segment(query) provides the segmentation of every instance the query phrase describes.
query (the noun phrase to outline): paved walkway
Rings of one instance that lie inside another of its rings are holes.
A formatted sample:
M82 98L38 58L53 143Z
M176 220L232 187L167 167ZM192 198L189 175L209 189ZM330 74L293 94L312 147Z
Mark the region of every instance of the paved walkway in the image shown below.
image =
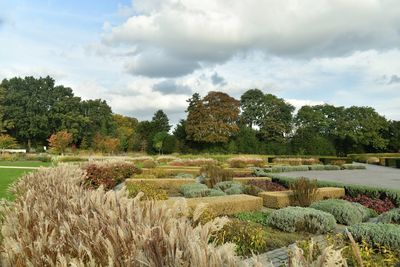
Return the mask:
M0 166L1 169L35 169L44 168L42 167L37 167L21 166Z
M363 170L350 170L328 171L312 171L290 172L281 173L278 175L293 177L304 177L321 180L334 181L352 184L366 185L371 186L375 186L387 188L393 188L400 189L400 169L367 164L365 164L367 169Z

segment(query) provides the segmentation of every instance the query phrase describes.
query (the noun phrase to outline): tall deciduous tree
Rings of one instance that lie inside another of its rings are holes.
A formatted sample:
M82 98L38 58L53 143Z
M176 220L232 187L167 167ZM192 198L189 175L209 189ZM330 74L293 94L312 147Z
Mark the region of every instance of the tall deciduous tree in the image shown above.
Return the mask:
M1 87L4 87L6 91L4 104L5 106L5 120L9 121L12 127L9 132L19 140L25 142L26 140L29 150L32 142L43 142L50 134L50 126L48 114L51 108L50 96L54 87L54 80L49 77L36 79L32 77L26 77L25 79L19 78L13 78L9 80L3 80Z
M241 97L241 104L242 112L241 116L246 124L250 127L257 125L258 127L262 124L265 105L265 101L264 94L261 90L257 89L250 89L244 93Z
M129 117L118 114L114 114L113 117L116 127L116 135L119 139L120 142L119 147L120 145L120 150L127 151L132 149L135 136L135 131L138 124L138 120L134 118Z
M389 142L388 147L392 152L400 152L400 121L391 121L390 120L389 125L388 134L387 132Z
M186 123L186 132L191 139L198 142L213 143L224 143L228 142L230 137L236 134L239 130L237 123L239 116L239 112L240 102L227 94L222 92L209 92L201 101L197 101L188 111L188 115Z
M292 121L293 117L292 114L295 108L284 100L271 94L265 94L258 89L252 89L245 92L241 97L242 119L249 127L256 126L259 128L259 134L263 140L271 142L283 142L286 134L290 132L292 128Z

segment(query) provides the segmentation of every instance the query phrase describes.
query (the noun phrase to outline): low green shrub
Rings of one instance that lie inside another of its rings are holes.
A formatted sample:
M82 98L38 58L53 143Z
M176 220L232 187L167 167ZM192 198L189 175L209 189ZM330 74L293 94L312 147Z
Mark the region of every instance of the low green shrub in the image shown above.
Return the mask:
M361 224L356 224L349 227L348 229L352 234L356 240L364 240L371 244L377 244L389 247L390 248L396 249L400 248L400 225L393 224L377 223L359 223Z
M336 221L333 215L329 214L329 213L310 208L294 207L289 207L277 210L276 210L271 213L268 218L268 224L273 227L274 227L283 231L290 232L303 231L318 234L326 233L332 231L336 225Z
M209 189L206 185L198 183L191 183L193 184L188 184L181 186L180 191L184 196L188 198L203 197L208 196L210 193L211 189Z
M191 174L183 173L178 173L175 177L175 178L180 179L191 179L195 177Z
M366 169L366 166L365 165L355 164L345 164L341 166L343 167L342 168L347 170L351 170Z
M227 223L223 228L223 229L216 233L214 240L215 240L216 244L220 245L224 243L231 242L236 245L236 251L238 255L244 256L265 251L267 245L266 230L259 224L254 223L246 221L238 220L234 219Z
M272 172L272 168L253 168L253 175L257 177L268 177L271 172Z
M307 171L309 170L309 166L299 165L301 166L276 166L272 167L272 171L273 173L282 172L288 172L303 171Z
M398 209L393 209L378 216L377 221L381 223L387 223L396 224L400 224L400 208L396 208Z
M146 159L148 160L144 160L142 163L143 168L150 168L148 169L156 168L157 164L153 159Z
M226 193L220 190L213 189L212 188L209 192L208 196L212 197L221 196L225 196L226 194Z
M129 197L136 197L139 192L143 192L144 194L141 200L164 200L168 199L168 196L166 191L155 187L154 185L145 182L142 182L138 183L129 183L127 186L127 190L129 194Z
M264 212L257 211L255 212L242 212L234 215L235 217L236 218L240 220L245 221L251 222L258 223L264 226L268 226L268 220L267 222L268 216L268 214Z
M243 186L241 183L229 181L224 181L226 182L221 182L217 183L214 187L214 189L222 191L229 195L238 194L242 194L243 192L244 187Z
M258 196L258 194L264 191L264 190L257 186L253 185L252 185L246 184L248 185L244 185L243 192L245 194L249 195Z
M362 222L366 220L370 217L371 213L368 208L365 207L358 203L355 203L344 200L338 199L327 199L329 200L324 200L316 202L310 205L310 208L312 208L326 212L327 212L333 215L338 223L347 225L351 225Z

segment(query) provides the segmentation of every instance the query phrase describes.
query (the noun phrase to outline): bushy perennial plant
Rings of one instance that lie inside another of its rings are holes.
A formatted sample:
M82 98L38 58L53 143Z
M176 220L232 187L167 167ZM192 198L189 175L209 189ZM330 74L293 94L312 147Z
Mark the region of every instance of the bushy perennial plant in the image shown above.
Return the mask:
M301 231L320 234L332 231L336 225L336 221L333 215L325 212L310 208L294 207L288 207L282 209L276 210L271 213L268 218L268 224L271 226L286 232L294 232Z
M329 200L324 200L316 202L310 205L310 208L312 208L326 212L327 212L333 215L338 223L347 225L351 225L365 221L371 217L371 213L369 209L365 207L358 203L354 203L339 199L327 199Z

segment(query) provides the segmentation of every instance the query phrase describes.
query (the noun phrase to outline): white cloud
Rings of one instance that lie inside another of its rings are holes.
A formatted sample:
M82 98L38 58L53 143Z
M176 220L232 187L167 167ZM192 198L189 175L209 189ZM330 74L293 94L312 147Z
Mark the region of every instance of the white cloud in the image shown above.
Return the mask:
M132 9L137 12L123 23L112 28L104 37L104 43L114 47L120 45L133 47L140 51L137 55L126 58L132 74L164 77L181 76L201 67L201 62L224 63L239 53L258 50L270 55L305 57L346 55L358 50L379 49L387 49L397 47L400 42L400 6L396 0L305 0L301 1L295 0L280 1L276 0L251 0L245 1L235 0L223 1L205 0L201 1L193 0L139 0L133 2Z

